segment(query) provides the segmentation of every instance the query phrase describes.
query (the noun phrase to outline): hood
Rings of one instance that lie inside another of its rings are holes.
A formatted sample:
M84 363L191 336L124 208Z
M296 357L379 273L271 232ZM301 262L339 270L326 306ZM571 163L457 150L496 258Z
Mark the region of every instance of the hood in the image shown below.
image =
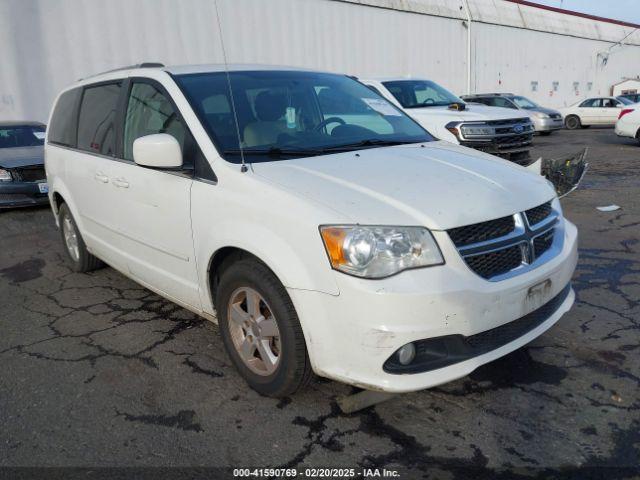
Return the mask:
M436 115L445 118L449 121L480 121L501 120L523 118L529 118L528 113L517 110L498 107L491 107L481 104L467 103L465 111L453 110L445 106L441 107L429 107L405 109L409 115Z
M544 113L549 115L552 114L559 114L559 111L555 109L553 109L542 107L537 107L533 109L530 111L535 111Z
M44 165L44 146L32 146L30 147L0 148L0 167L13 168L34 165Z
M389 225L422 225L434 230L444 230L513 214L542 204L555 196L554 190L543 177L502 159L446 142L439 141L429 143L380 148L298 159L253 164L252 168L257 175L301 196L322 204L345 216L350 223ZM342 217L335 221L346 221Z

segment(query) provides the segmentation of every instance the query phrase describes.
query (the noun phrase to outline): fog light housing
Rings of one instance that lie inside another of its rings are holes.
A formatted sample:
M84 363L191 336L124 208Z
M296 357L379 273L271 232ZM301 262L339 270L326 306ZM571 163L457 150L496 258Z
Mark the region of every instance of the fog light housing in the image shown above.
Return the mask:
M414 343L409 343L401 347L397 352L398 360L401 365L408 365L415 359L416 351Z

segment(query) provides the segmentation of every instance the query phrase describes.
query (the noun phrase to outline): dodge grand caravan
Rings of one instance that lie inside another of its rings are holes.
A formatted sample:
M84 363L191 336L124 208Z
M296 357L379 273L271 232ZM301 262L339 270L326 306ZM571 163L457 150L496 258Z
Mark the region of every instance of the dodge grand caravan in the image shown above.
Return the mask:
M281 396L293 393L314 374L373 390L402 393L431 387L457 378L528 343L556 323L575 301L570 282L577 260L577 229L565 219L553 188L543 177L502 159L448 142L438 141L394 104L348 76L280 67L232 66L139 67L105 73L82 81L63 91L55 102L46 141L46 167L52 207L72 269L82 273L107 264L168 299L217 323L230 359L251 387L264 395Z

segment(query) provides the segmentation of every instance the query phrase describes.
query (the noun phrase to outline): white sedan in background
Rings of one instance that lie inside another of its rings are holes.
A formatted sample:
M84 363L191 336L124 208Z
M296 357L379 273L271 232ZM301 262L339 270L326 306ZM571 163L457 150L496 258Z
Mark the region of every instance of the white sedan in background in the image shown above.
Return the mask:
M619 117L615 125L615 132L618 136L635 138L640 144L640 102L629 106L625 106L621 111L620 109Z
M565 125L568 129L586 128L592 125L613 126L618 118L622 108L634 103L623 97L592 97L577 103L571 106L559 109L564 119Z

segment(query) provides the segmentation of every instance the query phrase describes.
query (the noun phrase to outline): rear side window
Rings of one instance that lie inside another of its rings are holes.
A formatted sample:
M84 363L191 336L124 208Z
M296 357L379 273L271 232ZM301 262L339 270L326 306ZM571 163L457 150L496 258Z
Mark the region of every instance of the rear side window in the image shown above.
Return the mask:
M48 142L56 144L71 147L75 147L76 141L76 131L77 109L78 100L82 89L74 89L63 93L59 98L57 102L50 122L48 136Z
M517 107L509 100L505 98L499 97L492 97L489 104L490 106L507 108L516 109Z
M591 108L600 107L601 105L601 99L597 98L593 98L595 99L589 99L580 104L580 107L585 108Z
M104 84L85 88L81 103L78 124L77 148L88 151L105 155L115 156L116 134L116 125L115 125L117 106L121 87L120 84Z

